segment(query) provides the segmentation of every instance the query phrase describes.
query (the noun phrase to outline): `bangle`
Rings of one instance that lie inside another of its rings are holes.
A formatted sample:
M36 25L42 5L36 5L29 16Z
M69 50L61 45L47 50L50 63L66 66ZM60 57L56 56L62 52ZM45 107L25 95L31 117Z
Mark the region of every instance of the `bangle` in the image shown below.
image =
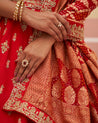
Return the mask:
M23 0L20 7L19 18L19 22L21 22L22 18L22 17L23 10L24 4Z
M15 10L13 16L13 20L15 21L16 20L17 22L18 18L19 8L21 4L22 1L18 1L16 4Z

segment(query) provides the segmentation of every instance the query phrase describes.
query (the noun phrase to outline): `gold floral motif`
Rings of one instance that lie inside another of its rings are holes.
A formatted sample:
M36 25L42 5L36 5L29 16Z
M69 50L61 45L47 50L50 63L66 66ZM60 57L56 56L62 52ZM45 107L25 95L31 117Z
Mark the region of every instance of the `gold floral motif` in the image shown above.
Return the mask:
M21 28L23 32L26 31L27 27L28 26L24 23L26 22L22 22L21 24Z
M53 6L54 8L56 4L56 0L49 0L43 1L45 0L40 1L42 0L36 0L38 1L34 0L33 1L31 0L25 0L26 2L25 7L27 7L33 9L33 10L36 9L43 11L51 11Z
M34 121L38 123L44 123L42 122L47 123L53 123L53 121L47 116L45 116L43 112L37 110L35 107L31 106L29 107L28 103L24 102L22 102L12 99L13 100L8 100L6 104L4 105L4 109L10 110L14 110L24 114L28 117Z
M16 83L15 78L13 78L11 79L13 84L15 84Z
M85 87L81 87L78 93L78 103L81 105L85 105L86 107L89 103L89 98L87 90Z
M0 94L2 94L4 87L4 85L1 85L0 90Z
M52 96L57 97L55 98L60 98L61 94L61 87L62 89L61 85L60 80L56 80L58 81L53 84L52 92Z
M17 35L15 32L12 39L15 43Z
M79 72L75 69L73 69L72 72L72 81L73 85L75 88L79 87L81 81L80 78L81 80Z
M10 60L7 60L6 64L6 68L9 68L10 62Z
M23 50L23 47L21 46L20 46L18 51L17 49L17 57L19 57Z
M69 86L65 88L64 93L64 99L66 103L71 104L75 103L76 94L74 90L71 86Z
M67 74L67 70L66 70L65 66L64 66L61 71L60 76L62 80L66 83L68 82Z
M32 34L29 38L28 44L29 42L30 44L33 40L33 36Z
M8 41L6 40L5 42L1 44L2 46L1 47L3 55L8 49L10 47L8 45Z

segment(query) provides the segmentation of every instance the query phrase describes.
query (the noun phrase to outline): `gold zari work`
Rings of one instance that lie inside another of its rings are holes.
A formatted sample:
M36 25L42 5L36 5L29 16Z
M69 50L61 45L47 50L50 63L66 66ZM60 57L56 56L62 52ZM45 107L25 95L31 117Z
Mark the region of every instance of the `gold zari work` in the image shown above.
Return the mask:
M7 39L5 42L1 44L2 53L4 54L8 49L9 47Z
M0 94L2 94L4 87L4 85L1 85L0 90Z

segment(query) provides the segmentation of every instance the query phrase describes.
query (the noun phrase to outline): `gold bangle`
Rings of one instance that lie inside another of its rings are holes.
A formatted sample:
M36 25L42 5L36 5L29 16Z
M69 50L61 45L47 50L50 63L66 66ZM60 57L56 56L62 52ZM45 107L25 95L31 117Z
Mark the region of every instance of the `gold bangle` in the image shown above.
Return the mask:
M18 18L19 8L21 4L22 1L19 0L16 4L15 10L13 16L13 20L15 21L16 20L17 22Z
M19 22L21 22L22 18L22 17L23 10L24 4L23 0L20 7L19 18Z

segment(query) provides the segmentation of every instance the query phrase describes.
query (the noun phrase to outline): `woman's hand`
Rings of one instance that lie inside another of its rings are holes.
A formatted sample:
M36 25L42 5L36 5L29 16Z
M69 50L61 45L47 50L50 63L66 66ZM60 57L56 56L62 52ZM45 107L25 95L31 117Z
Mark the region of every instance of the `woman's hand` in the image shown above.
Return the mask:
M56 41L64 41L62 40L66 39L67 33L70 33L70 29L68 23L64 18L64 17L55 12L46 12L48 11L44 12L38 12L30 10L31 9L24 8L23 15L23 17L22 18L24 22L25 22L32 27L36 29L47 33L53 37ZM60 23L61 25L61 26L59 25Z
M62 16L55 12L39 12L33 11L29 9L24 7L22 16L22 20L27 23L27 24L33 28L34 28L41 31L45 32L52 36L56 41L63 41L63 39L66 39L67 33L70 33L70 31L68 23L64 18L66 18ZM13 19L13 14L15 10L16 3L13 2L9 0L0 0L0 16L5 17L7 17ZM6 1L6 5L5 3Z
M30 43L24 50L20 57L19 57L15 71L15 74L16 82L22 82L25 78L29 78L35 71L38 67L43 61L47 56L51 48L55 41L53 38L46 34L41 37ZM22 64L22 60L25 60L23 59L27 59L29 63L27 67L23 67Z

